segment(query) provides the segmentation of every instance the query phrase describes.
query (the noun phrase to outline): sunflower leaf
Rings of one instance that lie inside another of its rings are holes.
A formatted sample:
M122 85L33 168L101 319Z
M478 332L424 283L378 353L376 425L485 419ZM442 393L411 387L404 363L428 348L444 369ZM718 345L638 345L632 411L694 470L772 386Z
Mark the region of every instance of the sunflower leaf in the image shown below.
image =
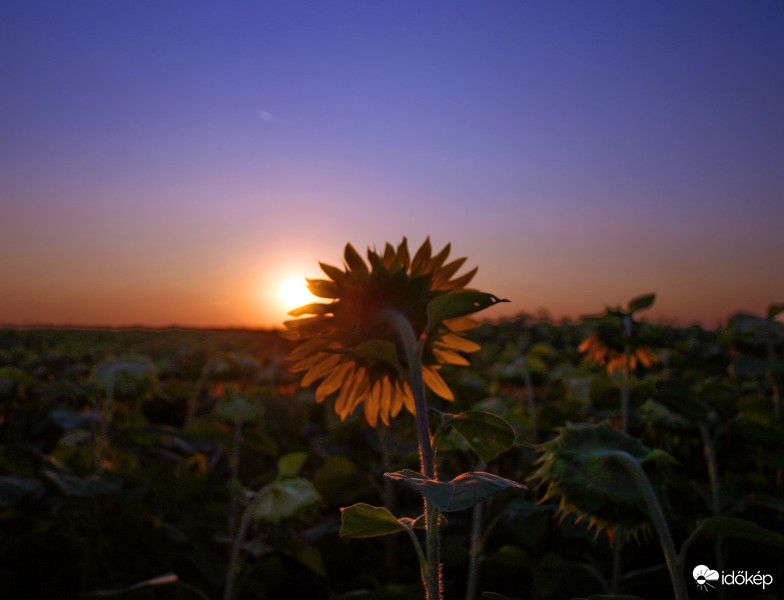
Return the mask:
M760 526L754 523L741 518L716 516L708 518L700 522L698 526L684 543L681 548L679 561L683 564L689 548L698 537L709 540L715 540L725 538L733 538L773 546L784 547L784 536L777 532Z
M292 478L297 476L309 456L304 452L293 452L282 456L278 461L278 480Z
M461 317L477 312L501 302L508 302L508 300L501 299L492 294L474 291L462 291L442 295L435 298L428 304L428 330L445 320Z
M512 446L516 437L514 430L509 423L502 418L489 412L479 411L466 411L455 416L449 423L465 440L471 448L484 462L488 462Z
M293 516L311 506L320 502L321 497L316 489L310 481L298 477L275 481L263 487L255 496L253 503L249 509L255 521L260 522L276 523Z
M361 538L375 537L397 533L407 529L406 525L393 516L390 511L384 507L376 507L363 503L358 503L349 507L341 508L341 522L340 537Z
M385 473L386 477L404 482L424 497L433 502L440 511L447 512L467 509L505 489L512 488L519 488L526 489L525 485L485 472L473 472L465 473L448 482L442 482L430 479L419 473L407 469L391 473Z
M655 292L650 294L642 295L634 298L629 302L628 309L628 313L633 313L649 307L654 303L656 296Z

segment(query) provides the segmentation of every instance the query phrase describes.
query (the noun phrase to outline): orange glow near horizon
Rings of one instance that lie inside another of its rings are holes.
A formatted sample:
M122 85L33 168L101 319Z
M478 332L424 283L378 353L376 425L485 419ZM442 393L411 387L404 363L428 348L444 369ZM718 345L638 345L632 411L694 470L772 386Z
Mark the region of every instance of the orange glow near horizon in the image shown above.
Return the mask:
M307 288L305 277L292 277L282 282L278 288L278 298L287 312L295 308L314 302L318 300Z

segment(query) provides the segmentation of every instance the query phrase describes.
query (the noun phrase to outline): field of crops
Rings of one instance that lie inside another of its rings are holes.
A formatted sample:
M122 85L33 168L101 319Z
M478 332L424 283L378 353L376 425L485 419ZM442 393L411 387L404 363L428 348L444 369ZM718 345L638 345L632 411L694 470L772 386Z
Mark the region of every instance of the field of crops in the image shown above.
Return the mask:
M300 387L300 373L289 373L285 358L295 345L272 331L3 329L0 340L0 598L416 599L423 596L419 565L410 536L423 536L412 524L423 512L419 493L383 474L421 469L414 418L405 410L374 428L367 424L362 404L342 421L331 397L317 404L313 387ZM555 324L526 317L481 326L461 334L482 348L466 356L471 365L445 365L438 371L455 396L452 403L432 395L431 428L438 431L438 477L444 483L465 472L483 472L527 487L503 486L467 505L444 506L440 531L445 598L535 600L635 596L656 600L673 597L672 573L643 486L609 456L619 452L633 458L658 500L690 598L784 599L784 422L782 390L784 331L774 308L766 315L737 314L716 330L635 323L634 332L624 331L611 312L591 321ZM372 517L366 535L348 531L340 508L356 505L386 507L392 517L387 531Z

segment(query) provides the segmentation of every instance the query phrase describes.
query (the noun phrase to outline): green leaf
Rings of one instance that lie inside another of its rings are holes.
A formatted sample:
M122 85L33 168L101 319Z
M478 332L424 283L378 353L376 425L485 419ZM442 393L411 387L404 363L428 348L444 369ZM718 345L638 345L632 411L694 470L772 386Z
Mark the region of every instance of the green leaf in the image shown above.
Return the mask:
M642 295L634 298L629 302L628 309L628 313L633 313L649 307L654 303L656 296L655 292L650 294Z
M462 510L469 508L504 489L513 488L527 489L524 485L489 473L481 472L471 472L463 474L448 482L444 482L428 479L419 473L407 469L402 471L391 473L385 473L386 477L404 482L420 494L434 503L439 510L446 512Z
M341 508L341 522L340 537L365 538L387 535L404 531L408 528L390 513L385 507L376 507L363 503L358 503L349 507Z
M264 487L258 492L250 510L254 520L276 523L284 519L294 516L301 511L319 502L320 496L317 491L309 481L301 478L292 478L273 482Z
M514 430L510 424L502 418L489 412L479 411L466 411L455 416L449 423L466 441L473 451L486 463L511 447L516 437Z
M278 479L286 479L296 477L307 459L307 453L303 452L294 452L285 455L278 460Z
M710 517L700 522L698 526L692 533L684 544L682 551L685 559L685 552L692 541L698 537L714 540L721 538L734 538L773 546L784 547L784 535L758 525L744 519L732 517Z
M509 302L509 300L499 298L492 294L474 291L462 291L442 295L435 298L428 304L428 327L431 328L442 321L472 314L501 302Z

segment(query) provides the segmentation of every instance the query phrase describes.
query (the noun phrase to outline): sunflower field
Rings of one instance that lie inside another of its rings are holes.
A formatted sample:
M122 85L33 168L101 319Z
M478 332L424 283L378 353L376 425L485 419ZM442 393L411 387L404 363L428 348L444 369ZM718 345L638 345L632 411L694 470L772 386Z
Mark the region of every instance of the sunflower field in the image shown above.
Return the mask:
M655 300L652 294L582 321L554 323L527 316L465 328L415 326L436 333L437 344L424 350L430 419L438 456L438 481L421 479L415 408L403 379L376 361L389 347L364 345L388 332L357 330L347 337L312 342L319 329L309 329L303 341L292 340L291 330L0 329L0 599L102 598L157 599L422 599L421 569L410 538L423 538L421 486L432 486L438 507L444 599L569 600L575 598L784 599L784 329L777 304L761 315L737 313L715 329L649 324L637 315ZM443 255L418 259L450 291L466 286ZM400 247L377 253L378 289L383 291L403 264ZM322 325L322 308L310 305L311 324ZM494 485L493 495L471 496L477 487ZM352 273L374 272L351 257Z

